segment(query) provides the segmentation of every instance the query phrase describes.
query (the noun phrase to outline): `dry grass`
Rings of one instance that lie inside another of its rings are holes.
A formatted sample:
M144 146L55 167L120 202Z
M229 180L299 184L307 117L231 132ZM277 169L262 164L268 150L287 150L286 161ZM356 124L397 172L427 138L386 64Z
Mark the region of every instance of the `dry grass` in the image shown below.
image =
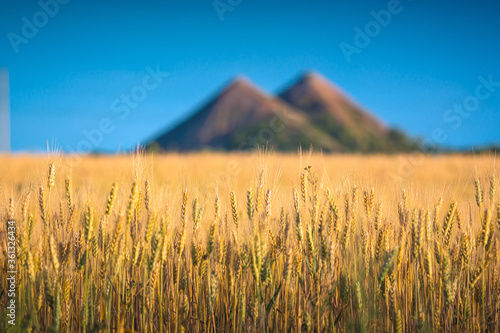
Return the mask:
M340 331L499 331L500 300L499 262L497 245L500 235L500 216L494 157L426 157L411 166L416 156L343 156L255 154L249 155L208 154L119 157L88 157L78 161L62 157L0 156L1 271L7 272L6 221L15 221L17 229L18 286L16 331L136 331L141 332L214 331ZM0 292L1 327L9 327L5 314L7 295ZM2 277L0 290L6 290L7 281Z

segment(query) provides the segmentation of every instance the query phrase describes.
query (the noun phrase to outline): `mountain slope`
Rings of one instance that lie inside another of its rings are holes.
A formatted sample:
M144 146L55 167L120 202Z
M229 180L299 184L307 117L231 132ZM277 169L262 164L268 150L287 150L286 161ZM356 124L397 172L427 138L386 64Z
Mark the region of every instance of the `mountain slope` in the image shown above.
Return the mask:
M270 96L254 86L246 79L241 77L236 79L224 89L217 96L187 119L173 129L155 139L149 146L152 147L156 146L163 150L196 150L208 148L219 150L246 150L269 144L280 150L295 150L299 144L309 144L319 145L327 150L341 150L342 146L339 142L309 123L308 116L301 111L297 110L279 99Z
M363 109L350 99L337 87L319 74L309 72L300 77L294 84L278 95L284 101L308 114L311 122L321 130L326 132L344 145L347 151L392 151L409 149L412 145L402 133L389 128L374 116Z
M264 146L270 146L278 150L296 150L298 146L307 147L312 146L327 152L337 151L342 152L394 152L414 149L415 144L402 133L389 128L375 117L351 101L341 90L318 74L307 73L277 97L270 96L242 77L235 79L211 100L174 128L166 131L148 144L148 148L154 150L171 150L186 151L206 149L217 150L246 150Z
M311 116L320 117L330 116L343 127L363 127L365 131L379 135L387 133L387 127L372 115L365 111L348 98L340 89L319 74L311 72L302 75L297 82L278 96L291 105L305 111Z

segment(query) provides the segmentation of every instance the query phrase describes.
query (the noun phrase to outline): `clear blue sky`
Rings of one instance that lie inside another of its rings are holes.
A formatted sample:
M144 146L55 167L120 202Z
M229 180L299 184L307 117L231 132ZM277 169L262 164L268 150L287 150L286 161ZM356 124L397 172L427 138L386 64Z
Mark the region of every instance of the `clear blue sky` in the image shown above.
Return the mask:
M211 0L115 1L72 0L61 5L54 17L40 15L41 5L35 0L0 0L0 67L7 67L10 73L11 93L12 150L45 150L47 145L65 150L75 150L85 137L82 131L98 128L102 119L109 119L113 131L104 134L96 149L113 151L127 149L182 119L237 74L242 74L272 94L304 70L314 69L336 83L357 101L390 124L401 128L414 135L430 138L435 128L442 128L447 137L443 145L457 147L467 147L500 142L500 86L494 87L488 97L473 105L479 75L500 83L500 4L494 0L458 1L401 0L397 13L391 14L391 22L374 33L368 46L360 48L347 60L340 47L341 43L355 44L355 26L363 30L373 18L370 12L388 9L388 1L291 0L287 1L222 0L218 3L231 7L221 19ZM124 117L113 111L112 103L142 83L148 67L168 72L168 76ZM12 36L23 37L24 16L30 24L37 20L40 27L36 35L20 41ZM474 110L468 118L450 110L456 103L471 102Z

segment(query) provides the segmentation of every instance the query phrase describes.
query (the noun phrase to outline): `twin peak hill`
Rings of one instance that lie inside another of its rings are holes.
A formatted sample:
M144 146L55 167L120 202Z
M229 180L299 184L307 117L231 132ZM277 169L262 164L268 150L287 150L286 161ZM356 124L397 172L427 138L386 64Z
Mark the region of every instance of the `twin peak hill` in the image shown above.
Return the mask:
M271 96L254 85L247 79L241 76L236 78L207 103L178 125L162 133L147 143L147 149L157 151L188 151L205 150L228 151L245 151L265 146L278 151L296 151L299 146L307 148L312 145L316 149L320 149L325 152L395 152L410 151L416 149L416 142L397 130L387 127L384 123L349 99L340 89L319 74L309 72L301 76L292 84L276 96Z

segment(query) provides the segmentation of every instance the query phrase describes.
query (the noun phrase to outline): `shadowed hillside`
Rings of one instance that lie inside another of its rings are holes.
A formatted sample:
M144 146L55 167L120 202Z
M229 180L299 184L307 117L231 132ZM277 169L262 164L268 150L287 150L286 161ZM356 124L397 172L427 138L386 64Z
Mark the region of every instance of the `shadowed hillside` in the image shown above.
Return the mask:
M158 136L147 145L150 150L169 150L188 151L205 149L218 150L247 150L267 145L281 151L296 150L299 145L306 147L312 145L316 148L329 152L359 151L364 152L383 152L402 151L412 149L414 145L404 134L390 129L375 117L354 103L334 85L316 73L306 73L277 97L270 96L252 84L248 79L241 77L235 79L206 104L178 125Z

